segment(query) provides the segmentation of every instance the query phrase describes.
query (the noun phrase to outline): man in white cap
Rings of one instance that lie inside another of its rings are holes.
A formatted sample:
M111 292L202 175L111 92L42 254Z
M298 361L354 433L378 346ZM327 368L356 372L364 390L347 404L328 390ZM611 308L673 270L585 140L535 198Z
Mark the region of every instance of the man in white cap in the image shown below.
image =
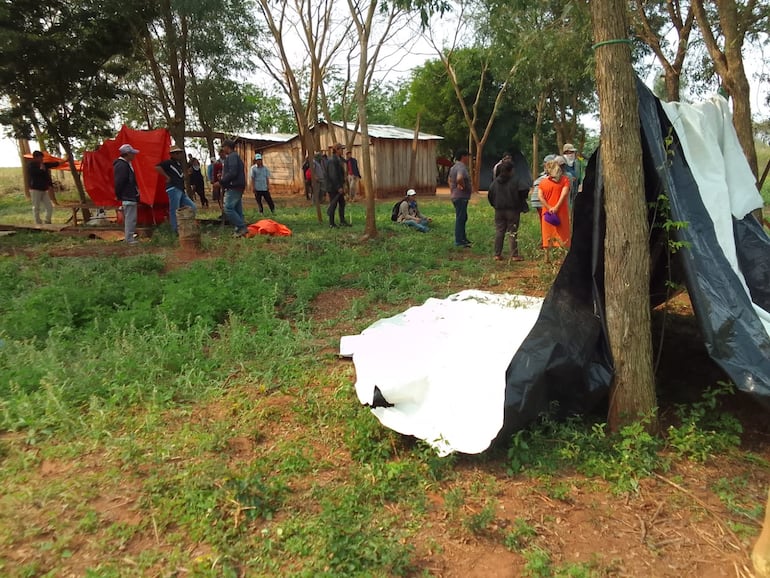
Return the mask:
M124 144L119 147L119 157L113 162L114 178L114 185L116 197L121 202L123 211L125 242L129 244L137 243L136 229L138 205L140 197L132 161L139 151L128 144Z
M169 220L173 231L177 233L177 217L176 213L179 208L183 206L190 207L195 214L197 211L197 207L193 201L186 195L184 188L184 173L182 163L184 156L182 149L177 146L172 146L169 151L170 155L170 159L158 163L155 167L156 172L157 172L166 179L166 191L169 201Z
M563 167L564 173L570 178L571 188L570 186L569 206L572 207L575 198L577 194L582 188L582 183L584 175L584 167L582 159L578 158L576 149L572 143L565 143L562 149L562 155L566 162Z
M263 163L263 159L262 154L257 153L254 158L254 164L251 168L250 175L252 188L261 215L264 211L262 200L266 201L273 215L275 211L275 206L269 190L269 185L270 171Z
M399 207L397 222L415 228L419 231L424 233L429 230L428 224L431 220L425 217L419 210L416 200L416 191L413 189L408 189L404 198Z

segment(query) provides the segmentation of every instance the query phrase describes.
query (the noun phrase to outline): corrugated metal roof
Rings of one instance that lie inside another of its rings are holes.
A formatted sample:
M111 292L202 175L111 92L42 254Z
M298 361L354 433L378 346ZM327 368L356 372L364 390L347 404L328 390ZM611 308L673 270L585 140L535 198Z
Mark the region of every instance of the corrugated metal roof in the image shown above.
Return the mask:
M251 134L247 133L242 133L237 136L240 138L256 141L263 141L281 143L288 142L297 136L297 134L279 133L255 133Z
M402 128L391 125L369 124L368 127L369 136L372 138L394 139L401 140L412 140L414 136L414 130ZM418 140L443 140L444 137L422 132L418 133ZM335 121L333 124L338 127L343 128L343 123ZM353 128L349 123L348 128Z

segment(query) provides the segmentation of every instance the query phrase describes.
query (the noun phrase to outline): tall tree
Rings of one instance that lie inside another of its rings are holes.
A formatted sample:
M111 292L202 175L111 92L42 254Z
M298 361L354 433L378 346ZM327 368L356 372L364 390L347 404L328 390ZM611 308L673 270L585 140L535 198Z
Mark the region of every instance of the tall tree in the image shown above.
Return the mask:
M708 2L701 0L692 0L692 7L706 47L713 62L714 68L721 79L723 87L732 100L733 122L740 143L755 177L758 175L758 164L752 128L750 97L750 87L744 65L742 52L747 37L763 33L766 39L770 17L770 7L767 2L752 0L740 3L735 0L715 0Z
M131 4L108 0L98 2L94 0L52 0L48 2L37 2L33 0L12 0L0 4L0 52L4 55L0 62L0 93L9 97L10 106L2 111L1 123L11 126L15 136L29 138L33 127L38 127L74 162L76 143L111 133L110 103L116 98L115 78L126 71L115 63L115 56L126 52L131 45L130 29L150 16L150 6L139 2ZM71 162L71 170L81 200L84 204L87 199L78 173Z
M310 156L320 148L320 142L310 129L319 123L319 116L322 109L326 112L326 119L331 120L323 82L333 70L333 61L343 46L348 42L351 22L341 20L334 0L295 0L289 1L258 0L260 13L268 32L257 55L264 68L284 91L291 105L294 114L301 143L306 156ZM319 201L315 198L315 206L318 222L323 222ZM299 45L302 50L294 50Z
M694 22L694 14L692 3L683 3L679 0L635 0L631 5L632 22L636 37L643 41L653 52L663 68L667 101L680 101L681 76ZM675 43L668 40L671 36L670 29L672 25L676 35Z
M468 132L468 148L472 154L471 168L472 190L477 191L479 187L481 167L485 147L499 114L500 109L515 73L523 60L518 51L501 53L492 45L479 44L473 47L461 46L467 37L466 11L468 4L461 0L453 39L448 46L441 46L430 33L428 37L447 73L447 78L461 108ZM467 55L480 57L477 63L477 78L468 83L460 81L457 71L457 61ZM491 109L486 115L482 112L483 104L487 99L491 100ZM498 72L495 84L490 82L493 65Z
M393 28L406 13L397 2L380 4L377 0L347 0L358 42L358 68L354 88L354 99L357 109L357 124L360 128L361 136L361 147L362 174L366 196L366 220L364 237L373 238L377 236L375 213L375 192L373 186L372 169L369 142L367 99L382 46L389 37ZM379 22L375 19L379 16Z
M596 54L596 74L601 124L601 160L606 216L605 253L605 302L609 339L615 367L615 374L610 393L608 425L614 432L627 423L655 414L656 406L652 360L649 297L649 260L648 229L641 159L640 127L635 79L631 61L631 49L627 42L627 22L626 5L623 0L592 0L591 7Z
M585 139L585 132L580 122L581 116L595 109L595 85L593 75L593 53L590 48L591 29L589 8L583 0L482 0L484 9L477 18L477 35L489 36L492 44L498 53L519 55L520 60L516 76L511 83L520 100L528 102L535 112L536 123L532 138L534 173L539 166L540 140L547 123L555 132L558 151L565 142L576 143L581 149Z
M187 125L188 111L191 107L201 113L195 106L201 103L203 95L190 96L199 85L198 79L234 79L233 71L247 71L254 68L248 57L254 47L258 29L251 0L160 0L157 4L158 17L150 21L138 31L138 55L148 64L153 90L152 96L174 141L182 147Z

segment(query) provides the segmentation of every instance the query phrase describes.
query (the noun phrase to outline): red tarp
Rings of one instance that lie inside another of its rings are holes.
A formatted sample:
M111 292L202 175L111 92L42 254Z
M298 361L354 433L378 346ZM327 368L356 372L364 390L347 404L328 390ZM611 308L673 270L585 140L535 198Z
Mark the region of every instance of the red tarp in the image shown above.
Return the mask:
M118 150L120 146L127 143L139 151L132 162L140 194L138 224L146 224L162 222L168 218L168 199L165 189L165 179L155 171L155 165L164 160L170 158L169 151L171 139L169 132L165 129L146 131L135 130L123 126L115 138L107 140L95 151L85 152L83 160L83 178L86 191L97 206L120 206L120 202L115 198L113 163L120 155Z

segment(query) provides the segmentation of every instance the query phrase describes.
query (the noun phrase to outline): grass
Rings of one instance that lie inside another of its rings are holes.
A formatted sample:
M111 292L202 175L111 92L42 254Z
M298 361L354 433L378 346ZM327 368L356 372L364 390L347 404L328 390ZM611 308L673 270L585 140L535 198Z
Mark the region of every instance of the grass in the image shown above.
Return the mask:
M293 237L234 240L219 225L203 229L206 258L180 265L172 236L162 227L139 253L99 255L104 243L33 232L0 239L0 406L0 573L10 576L140 576L186 572L196 576L396 576L428 574L419 545L434 510L427 496L439 495L453 536L497 544L520 557L526 575L602 576L601 562L558 561L542 540L541 525L519 516L511 526L500 521L500 484L527 478L547 499L570 504L574 486L559 477L578 471L609 483L613 492L635 492L641 480L681 460L706 461L735 447L740 431L721 429L717 392L678 414L681 423L665 438L650 437L642 428L629 428L613 439L601 425L578 419L558 424L547 419L515 437L507 455L440 459L424 446L386 429L355 399L353 367L335 357L339 335L357 333L377 319L471 286L544 294L557 269L542 266L535 278L523 281L492 261L493 212L482 197L470 207L469 235L477 244L469 252L452 248L453 212L447 199L422 199L422 210L434 218L432 231L424 235L389 223L389 201L378 205L379 238L361 243L359 230L332 230L317 224L309 207L279 205L279 219L294 231ZM736 483L727 479L714 487L740 523L758 515L732 489ZM532 213L524 217L520 242L525 258L538 259L536 222ZM0 194L0 221L29 211L18 190ZM349 208L355 223L363 222L363 206ZM63 256L74 249L87 249L87 257ZM469 478L462 474L469 465L481 471ZM749 467L768 469L755 460Z

